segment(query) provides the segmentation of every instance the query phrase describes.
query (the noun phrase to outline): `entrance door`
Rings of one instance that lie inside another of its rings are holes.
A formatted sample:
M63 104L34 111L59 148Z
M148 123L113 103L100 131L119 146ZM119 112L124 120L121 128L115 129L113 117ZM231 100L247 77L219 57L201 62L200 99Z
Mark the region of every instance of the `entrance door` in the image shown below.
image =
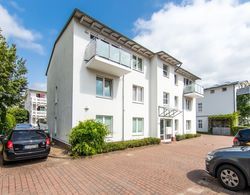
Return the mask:
M172 133L172 120L170 119L160 119L160 139L163 141L167 141L165 142L171 141Z

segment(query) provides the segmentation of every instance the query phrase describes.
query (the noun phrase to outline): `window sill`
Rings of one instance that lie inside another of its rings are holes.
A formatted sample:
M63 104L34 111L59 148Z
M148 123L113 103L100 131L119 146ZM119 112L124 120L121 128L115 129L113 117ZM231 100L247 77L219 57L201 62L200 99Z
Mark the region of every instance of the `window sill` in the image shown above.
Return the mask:
M132 133L132 136L144 136L144 133Z
M143 106L144 102L134 101L133 101L131 102L137 104L142 104Z
M96 98L106 99L109 100L113 100L113 97L103 96L98 96L97 94Z
M164 75L162 76L169 79L169 75Z
M131 69L133 70L140 73L144 74L144 70L140 71L142 70L138 70L133 68Z

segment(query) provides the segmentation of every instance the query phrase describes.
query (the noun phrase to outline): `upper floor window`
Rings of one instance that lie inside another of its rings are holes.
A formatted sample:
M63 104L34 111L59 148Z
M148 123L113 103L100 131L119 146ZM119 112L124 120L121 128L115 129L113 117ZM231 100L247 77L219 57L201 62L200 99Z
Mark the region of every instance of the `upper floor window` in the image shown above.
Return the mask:
M144 94L143 95L144 92L143 87L133 85L133 101L136 102L143 102Z
M109 135L107 136L112 136L113 132L113 118L112 116L96 115L96 121L103 123L107 128L109 132Z
M138 71L143 72L143 62L142 58L138 57L134 55L133 54L132 63L133 61L132 67L133 69Z
M222 89L223 92L227 91L227 89L228 88L224 87Z
M213 94L215 93L215 90L210 90L210 93Z
M192 81L190 79L184 78L184 86L191 85L192 83Z
M144 119L142 118L133 118L133 122L132 133L135 134L143 134L144 128Z
M175 85L178 85L178 77L175 73L174 77L174 81Z
M175 103L175 107L178 108L179 100L178 101L178 96L176 96L174 97Z
M164 64L163 65L163 76L168 77L169 77L169 66Z
M169 103L169 93L163 92L163 103L164 105L168 105Z
M202 103L198 103L198 112L202 112Z
M185 99L186 105L186 109L191 111L192 109L192 100L190 99L185 98L187 99Z
M97 77L96 78L96 94L97 96L110 97L112 96L112 80L107 78Z

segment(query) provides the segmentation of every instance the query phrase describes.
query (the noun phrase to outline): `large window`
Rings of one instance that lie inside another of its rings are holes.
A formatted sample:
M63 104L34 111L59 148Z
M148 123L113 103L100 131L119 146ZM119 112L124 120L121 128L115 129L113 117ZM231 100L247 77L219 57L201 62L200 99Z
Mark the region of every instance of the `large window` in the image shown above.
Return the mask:
M138 57L134 55L133 56L132 60L133 62L132 67L133 69L138 71L143 72L143 62L142 58Z
M192 83L192 81L190 79L184 78L184 86L191 85Z
M175 108L178 108L179 107L179 103L178 96L176 96L174 97L175 103Z
M175 131L178 131L179 129L179 120L177 119L174 120L175 126Z
M163 65L163 76L168 77L169 77L169 66L164 64Z
M199 129L203 128L202 120L198 120L198 128L201 128Z
M178 85L178 77L175 73L174 77L174 81L175 85Z
M143 87L133 85L133 101L136 102L143 102L143 97L144 97L143 93L144 93Z
M191 130L191 120L186 120L186 130L189 130L187 131Z
M202 103L198 103L198 112L202 112Z
M111 116L97 115L96 117L96 121L100 122L107 126L107 127L109 131L109 135L107 136L112 136L113 132L113 117Z
M186 110L187 110L191 111L192 109L192 100L187 98L185 99L186 105Z
M97 96L110 97L112 96L112 80L107 78L97 77L96 78L96 94Z
M163 92L163 104L165 105L169 105L169 93Z
M142 118L133 118L133 125L132 129L133 127L132 132L133 134L137 134L142 135L144 130L144 119Z

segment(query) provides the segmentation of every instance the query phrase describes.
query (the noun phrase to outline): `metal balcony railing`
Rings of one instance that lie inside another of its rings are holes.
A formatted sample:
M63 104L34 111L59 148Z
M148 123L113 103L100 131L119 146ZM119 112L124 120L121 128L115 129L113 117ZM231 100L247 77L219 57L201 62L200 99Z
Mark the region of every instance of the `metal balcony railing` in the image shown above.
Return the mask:
M85 60L89 61L90 59L96 55L110 60L117 63L127 67L130 68L131 68L131 54L124 50L109 43L103 41L99 39L95 39L91 41L86 48L85 53Z
M195 83L188 85L184 87L184 94L193 93L197 93L203 95L204 93L204 88L201 86Z

